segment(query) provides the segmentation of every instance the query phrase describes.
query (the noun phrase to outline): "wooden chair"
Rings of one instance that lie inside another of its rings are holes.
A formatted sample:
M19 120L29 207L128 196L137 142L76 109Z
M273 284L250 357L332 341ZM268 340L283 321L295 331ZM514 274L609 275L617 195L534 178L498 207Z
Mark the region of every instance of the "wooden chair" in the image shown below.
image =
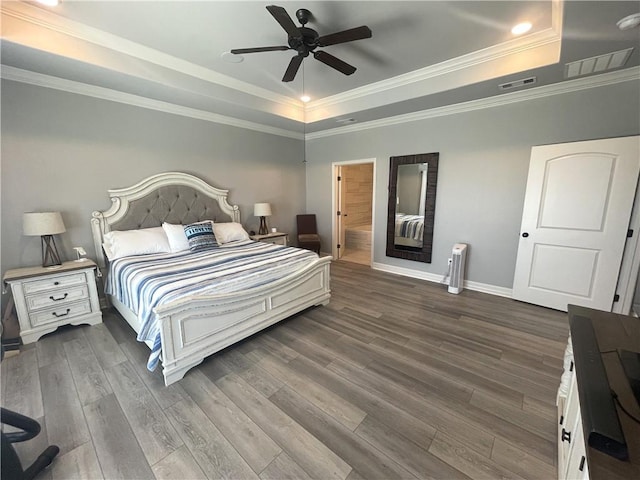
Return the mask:
M320 237L317 232L316 215L314 214L302 214L296 216L297 224L297 243L300 248L302 248L314 251L319 254L321 244Z

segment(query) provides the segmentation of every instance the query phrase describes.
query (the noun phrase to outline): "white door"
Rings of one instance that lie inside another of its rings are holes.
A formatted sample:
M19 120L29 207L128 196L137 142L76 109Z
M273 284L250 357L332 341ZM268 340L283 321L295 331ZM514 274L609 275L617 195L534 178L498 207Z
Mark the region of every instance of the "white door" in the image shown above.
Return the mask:
M531 156L512 296L518 300L566 311L569 303L607 311L611 310L630 219L640 167L640 136L618 138L533 147Z

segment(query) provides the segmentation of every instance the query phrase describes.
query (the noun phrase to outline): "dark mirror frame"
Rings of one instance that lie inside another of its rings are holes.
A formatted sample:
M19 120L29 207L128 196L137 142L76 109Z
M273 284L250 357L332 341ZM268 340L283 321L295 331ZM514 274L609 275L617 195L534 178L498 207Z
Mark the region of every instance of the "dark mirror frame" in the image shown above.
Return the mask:
M390 157L389 184L386 256L394 257L427 263L431 262L437 180L439 153L420 154ZM398 167L402 165L427 163L427 189L425 201L425 213L423 239L423 248L407 247L402 247L395 245L395 227Z

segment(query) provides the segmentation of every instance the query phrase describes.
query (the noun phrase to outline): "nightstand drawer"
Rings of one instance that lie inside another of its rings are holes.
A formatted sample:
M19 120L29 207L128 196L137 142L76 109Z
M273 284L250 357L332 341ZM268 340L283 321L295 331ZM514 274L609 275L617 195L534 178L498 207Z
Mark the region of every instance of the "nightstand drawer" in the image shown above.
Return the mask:
M40 311L32 313L29 316L30 322L33 327L49 323L54 323L73 318L81 315L85 315L91 312L91 306L89 300L62 305L58 306L60 307Z
M77 301L89 297L88 288L87 284L83 284L64 289L59 289L46 292L36 295L26 296L27 310L32 311L43 308L52 307L57 308L57 306Z
M62 288L68 286L82 284L87 284L86 275L83 273L76 273L76 274L52 276L41 280L27 281L23 283L23 289L26 295L54 289Z

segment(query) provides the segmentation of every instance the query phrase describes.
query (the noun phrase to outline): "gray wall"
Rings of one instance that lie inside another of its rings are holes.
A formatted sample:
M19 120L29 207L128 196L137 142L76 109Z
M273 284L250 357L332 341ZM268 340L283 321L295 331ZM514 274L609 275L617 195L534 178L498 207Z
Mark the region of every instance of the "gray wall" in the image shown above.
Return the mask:
M466 279L490 285L508 288L512 287L531 146L619 136L640 134L640 91L638 82L628 82L497 107L310 140L306 142L307 174L307 210L316 212L324 250L330 251L331 229L331 162L376 158L376 191L374 219L374 262L424 272L441 275L445 272L452 245L458 242L470 244ZM389 156L440 152L432 264L423 264L385 256L387 197Z
M274 215L268 219L269 225L293 234L295 227L295 215L305 211L305 172L302 141L173 115L10 81L2 81L1 201L2 272L12 268L39 264L41 260L40 238L22 236L22 212L60 210L67 229L56 241L63 257L73 259L73 246L83 246L94 259L89 219L93 210L106 210L110 205L107 189L129 186L153 174L168 171L179 171L193 174L218 187L230 189L229 202L240 206L242 222L247 229L258 229L259 220L253 216L253 203L271 202Z

